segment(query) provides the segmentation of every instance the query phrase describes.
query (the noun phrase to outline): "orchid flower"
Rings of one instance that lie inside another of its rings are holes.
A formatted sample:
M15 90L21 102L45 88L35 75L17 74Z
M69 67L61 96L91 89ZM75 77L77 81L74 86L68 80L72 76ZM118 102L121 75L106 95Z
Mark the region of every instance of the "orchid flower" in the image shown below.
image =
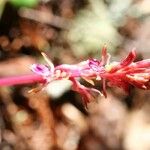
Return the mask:
M150 89L150 59L145 60L137 62L132 62L136 59L136 54L134 50L133 50L129 53L127 57L120 62L114 62L110 63L110 55L107 51L106 46L102 48L102 57L100 60L96 59L89 59L85 61L73 65L65 64L60 65L55 67L45 54L43 54L45 59L48 63L49 67L45 65L32 65L32 70L34 73L42 75L44 79L46 79L47 83L49 83L55 80L59 80L64 79L70 80L72 83L72 89L82 95L83 102L87 107L87 103L90 101L96 97L94 96L99 94L107 97L106 90L106 83L107 81L109 86L116 86L123 89L125 92L129 92L129 89L130 85L136 86L136 87L144 89ZM78 80L76 80L80 77L94 86L94 82L93 79L100 80L102 81L102 93L98 90L94 88L88 88L83 85L82 86Z
M108 65L107 64L105 68L105 72L103 75L101 74L102 77L109 81L109 85L113 86L117 86L123 89L127 92L129 92L129 86L132 85L139 88L144 89L150 89L150 59L145 60L137 62L132 62L135 60L136 56L135 50L132 50L125 59L124 59L120 62L113 62Z
M134 62L136 55L135 50L131 51L126 58L119 62L110 62L110 55L107 51L107 49L105 45L102 50L101 59L89 59L85 61L79 62L81 63L71 65L67 64L63 64L56 66L55 66L45 53L42 53L42 54L44 58L47 63L46 65L42 64L34 64L29 67L33 71L33 75L13 77L4 78L0 79L0 86L5 85L25 84L29 83L33 83L37 82L42 83L44 87L45 86L53 81L58 80L63 80L61 79L70 80L72 83L72 89L82 95L83 102L86 107L87 107L87 102L88 104L91 100L96 99L96 96L99 95L107 97L106 90L107 85L112 86L116 86L123 89L125 92L129 93L129 88L131 85L145 90L149 90L150 88L150 59L143 60L136 62ZM97 89L94 88L94 80L97 80L102 82L102 92L101 92ZM77 79L82 78L93 86L92 88L88 88L81 84Z
M87 107L87 103L91 101L92 99L96 99L95 96L96 95L102 94L100 91L94 88L88 88L83 85L81 85L79 81L77 79L80 77L87 81L88 82L94 85L94 83L91 79L95 78L96 74L94 70L89 66L89 64L91 60L86 60L88 61L84 61L75 65L62 64L62 65L57 66L53 69L51 70L52 67L51 66L53 66L53 63L49 68L47 65L34 64L31 66L31 70L35 73L40 75L43 76L44 79L46 79L46 84L47 84L53 81L58 80L66 79L71 81L72 83L72 89L77 92L81 94L82 96L83 102ZM48 58L45 53L44 56L46 59L47 62ZM50 60L49 62L51 62Z

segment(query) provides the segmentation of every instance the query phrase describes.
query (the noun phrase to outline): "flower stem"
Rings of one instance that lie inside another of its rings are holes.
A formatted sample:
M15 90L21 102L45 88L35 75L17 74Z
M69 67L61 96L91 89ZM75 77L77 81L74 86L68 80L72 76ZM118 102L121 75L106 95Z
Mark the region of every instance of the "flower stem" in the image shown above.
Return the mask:
M42 76L34 74L28 74L30 75L17 76L2 78L0 78L0 86L4 86L19 85L24 84L39 83L45 83L46 81Z

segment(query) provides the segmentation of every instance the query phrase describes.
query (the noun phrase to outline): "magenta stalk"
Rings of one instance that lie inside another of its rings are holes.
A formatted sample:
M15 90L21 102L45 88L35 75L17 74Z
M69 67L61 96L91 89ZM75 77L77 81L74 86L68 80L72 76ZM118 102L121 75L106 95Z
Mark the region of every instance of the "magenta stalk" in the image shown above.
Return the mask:
M0 86L5 86L20 85L26 84L39 83L45 83L46 81L42 76L34 74L30 74L28 75L17 76L9 77L0 78Z

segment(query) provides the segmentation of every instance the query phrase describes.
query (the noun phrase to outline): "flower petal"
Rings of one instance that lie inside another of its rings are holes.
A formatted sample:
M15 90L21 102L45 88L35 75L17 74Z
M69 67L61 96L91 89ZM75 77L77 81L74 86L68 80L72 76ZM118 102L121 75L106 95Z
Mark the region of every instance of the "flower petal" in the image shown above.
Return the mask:
M128 55L123 61L121 61L120 65L123 66L128 66L129 65L135 60L136 56L135 50L132 50Z
M72 82L73 83L72 88L73 90L81 94L82 95L82 99L85 106L87 109L87 103L88 103L93 100L96 100L97 95L100 95L98 94L102 95L102 93L96 89L92 88L88 88L83 85L81 85L79 81L78 81L74 78L70 78L70 79Z
M49 76L51 73L50 69L45 65L41 64L35 64L31 65L31 68L30 68L34 73L44 76Z
M51 70L52 73L54 70L54 66L50 59L48 57L44 52L41 52L42 55L45 60L49 66Z
M110 56L111 57L109 53L107 53L107 48L105 44L102 49L102 64L104 65L108 65L110 60Z

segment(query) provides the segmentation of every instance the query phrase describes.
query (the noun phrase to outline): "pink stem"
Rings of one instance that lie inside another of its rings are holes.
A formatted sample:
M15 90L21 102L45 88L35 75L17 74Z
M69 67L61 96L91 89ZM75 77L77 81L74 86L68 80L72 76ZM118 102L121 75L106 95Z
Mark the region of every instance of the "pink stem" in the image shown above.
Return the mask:
M46 81L42 76L34 74L29 74L31 75L16 76L12 77L0 78L0 86L4 86L19 85L24 84L39 83L45 83Z

